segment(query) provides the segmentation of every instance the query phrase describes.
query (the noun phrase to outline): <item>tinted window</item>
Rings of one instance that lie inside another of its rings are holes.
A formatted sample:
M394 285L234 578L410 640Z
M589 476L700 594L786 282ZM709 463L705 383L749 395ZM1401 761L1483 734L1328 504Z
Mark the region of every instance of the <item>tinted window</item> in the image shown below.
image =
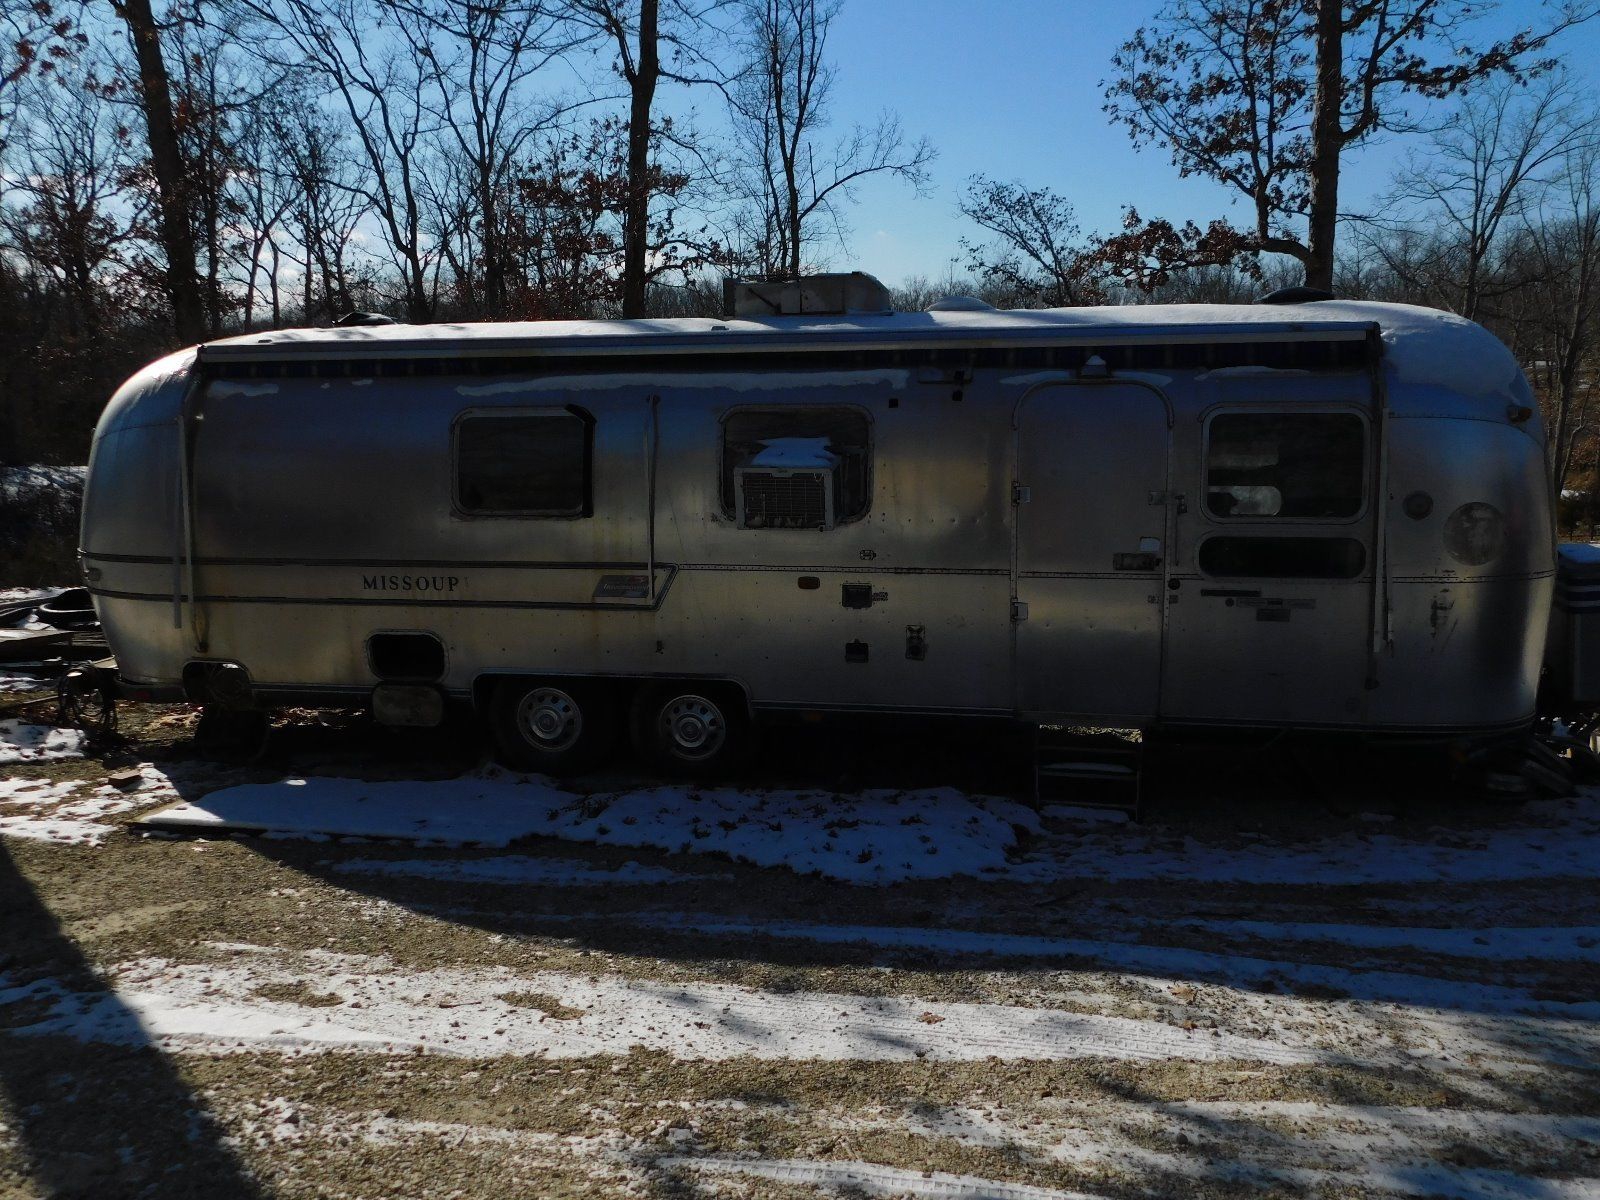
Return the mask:
M736 472L741 468L768 468L788 475L763 482L763 502L776 514L793 512L793 521L780 514L765 519L755 507L756 518L746 524L800 528L821 523L812 520L815 504L813 477L799 478L794 474L820 469L833 471L836 485L833 493L834 523L839 523L861 516L869 505L870 424L865 411L846 408L799 408L791 409L746 409L730 412L723 421L721 498L724 514L734 518Z
M465 512L560 516L586 516L590 511L590 465L592 446L592 417L575 410L559 409L546 412L472 415L458 420L455 437L457 506Z
M1358 576L1364 567L1365 551L1361 542L1347 538L1281 537L1233 537L1212 537L1201 544L1198 557L1200 569L1208 575L1224 577L1328 578L1346 579Z
M1207 456L1206 506L1212 516L1242 518L1335 519L1354 517L1361 509L1365 459L1364 426L1355 414L1324 413L1223 413L1211 419Z

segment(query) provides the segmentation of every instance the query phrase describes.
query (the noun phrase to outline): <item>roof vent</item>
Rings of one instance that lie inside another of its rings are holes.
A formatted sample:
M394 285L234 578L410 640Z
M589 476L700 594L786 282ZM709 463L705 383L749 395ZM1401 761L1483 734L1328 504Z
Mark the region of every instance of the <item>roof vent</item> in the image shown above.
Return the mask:
M946 296L929 305L926 311L933 312L980 312L995 311L994 306L976 297L962 294Z
M1279 289L1257 299L1254 303L1271 305L1288 304L1298 304L1337 299L1331 291L1301 285Z
M352 327L393 325L397 323L395 319L386 315L363 311L353 310L333 320L333 327Z
M851 313L887 313L893 310L889 291L877 278L862 272L808 275L792 280L746 280L735 277L724 278L724 315L728 317L766 317L788 315L845 315Z

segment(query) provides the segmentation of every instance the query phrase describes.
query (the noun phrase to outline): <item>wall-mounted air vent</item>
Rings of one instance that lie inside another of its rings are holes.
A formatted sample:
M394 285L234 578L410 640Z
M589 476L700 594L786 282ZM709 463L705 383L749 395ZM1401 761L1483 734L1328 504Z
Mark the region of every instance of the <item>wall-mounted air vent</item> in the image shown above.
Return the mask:
M766 439L745 464L734 469L735 507L739 527L757 529L833 529L839 505L841 457L831 450L828 437L775 437Z
M739 527L753 529L832 529L835 524L837 484L837 472L830 469L792 469L743 467L735 470L735 499Z

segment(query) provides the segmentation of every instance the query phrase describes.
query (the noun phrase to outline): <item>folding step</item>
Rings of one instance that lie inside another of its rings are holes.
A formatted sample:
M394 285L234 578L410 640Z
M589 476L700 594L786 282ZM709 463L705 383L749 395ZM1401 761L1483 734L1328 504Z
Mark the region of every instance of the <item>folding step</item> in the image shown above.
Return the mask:
M1034 798L1036 803L1059 802L1078 807L1126 812L1132 820L1139 820L1142 798L1142 740L1110 731L1082 731L1044 726L1036 729L1034 746L1035 778Z

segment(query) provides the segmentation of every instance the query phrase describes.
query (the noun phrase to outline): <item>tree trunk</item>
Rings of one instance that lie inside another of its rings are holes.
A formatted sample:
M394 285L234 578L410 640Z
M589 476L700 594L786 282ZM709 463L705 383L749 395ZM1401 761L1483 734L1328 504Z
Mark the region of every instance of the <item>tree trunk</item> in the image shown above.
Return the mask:
M651 196L650 175L651 114L659 73L658 20L658 0L640 0L638 49L635 73L630 82L631 93L627 156L628 187L624 220L624 270L622 315L626 318L644 317L648 262L648 225Z
M1305 263L1305 285L1316 288L1332 290L1337 219L1340 154L1342 149L1343 59L1342 48L1343 0L1319 0L1317 8L1316 41L1317 84L1313 117L1310 181L1309 255Z
M139 99L146 126L158 196L161 241L166 261L166 282L177 337L186 344L202 341L205 336L205 310L197 271L195 245L189 219L184 166L173 113L171 89L150 0L113 0L115 9L128 27L136 55L139 78Z

